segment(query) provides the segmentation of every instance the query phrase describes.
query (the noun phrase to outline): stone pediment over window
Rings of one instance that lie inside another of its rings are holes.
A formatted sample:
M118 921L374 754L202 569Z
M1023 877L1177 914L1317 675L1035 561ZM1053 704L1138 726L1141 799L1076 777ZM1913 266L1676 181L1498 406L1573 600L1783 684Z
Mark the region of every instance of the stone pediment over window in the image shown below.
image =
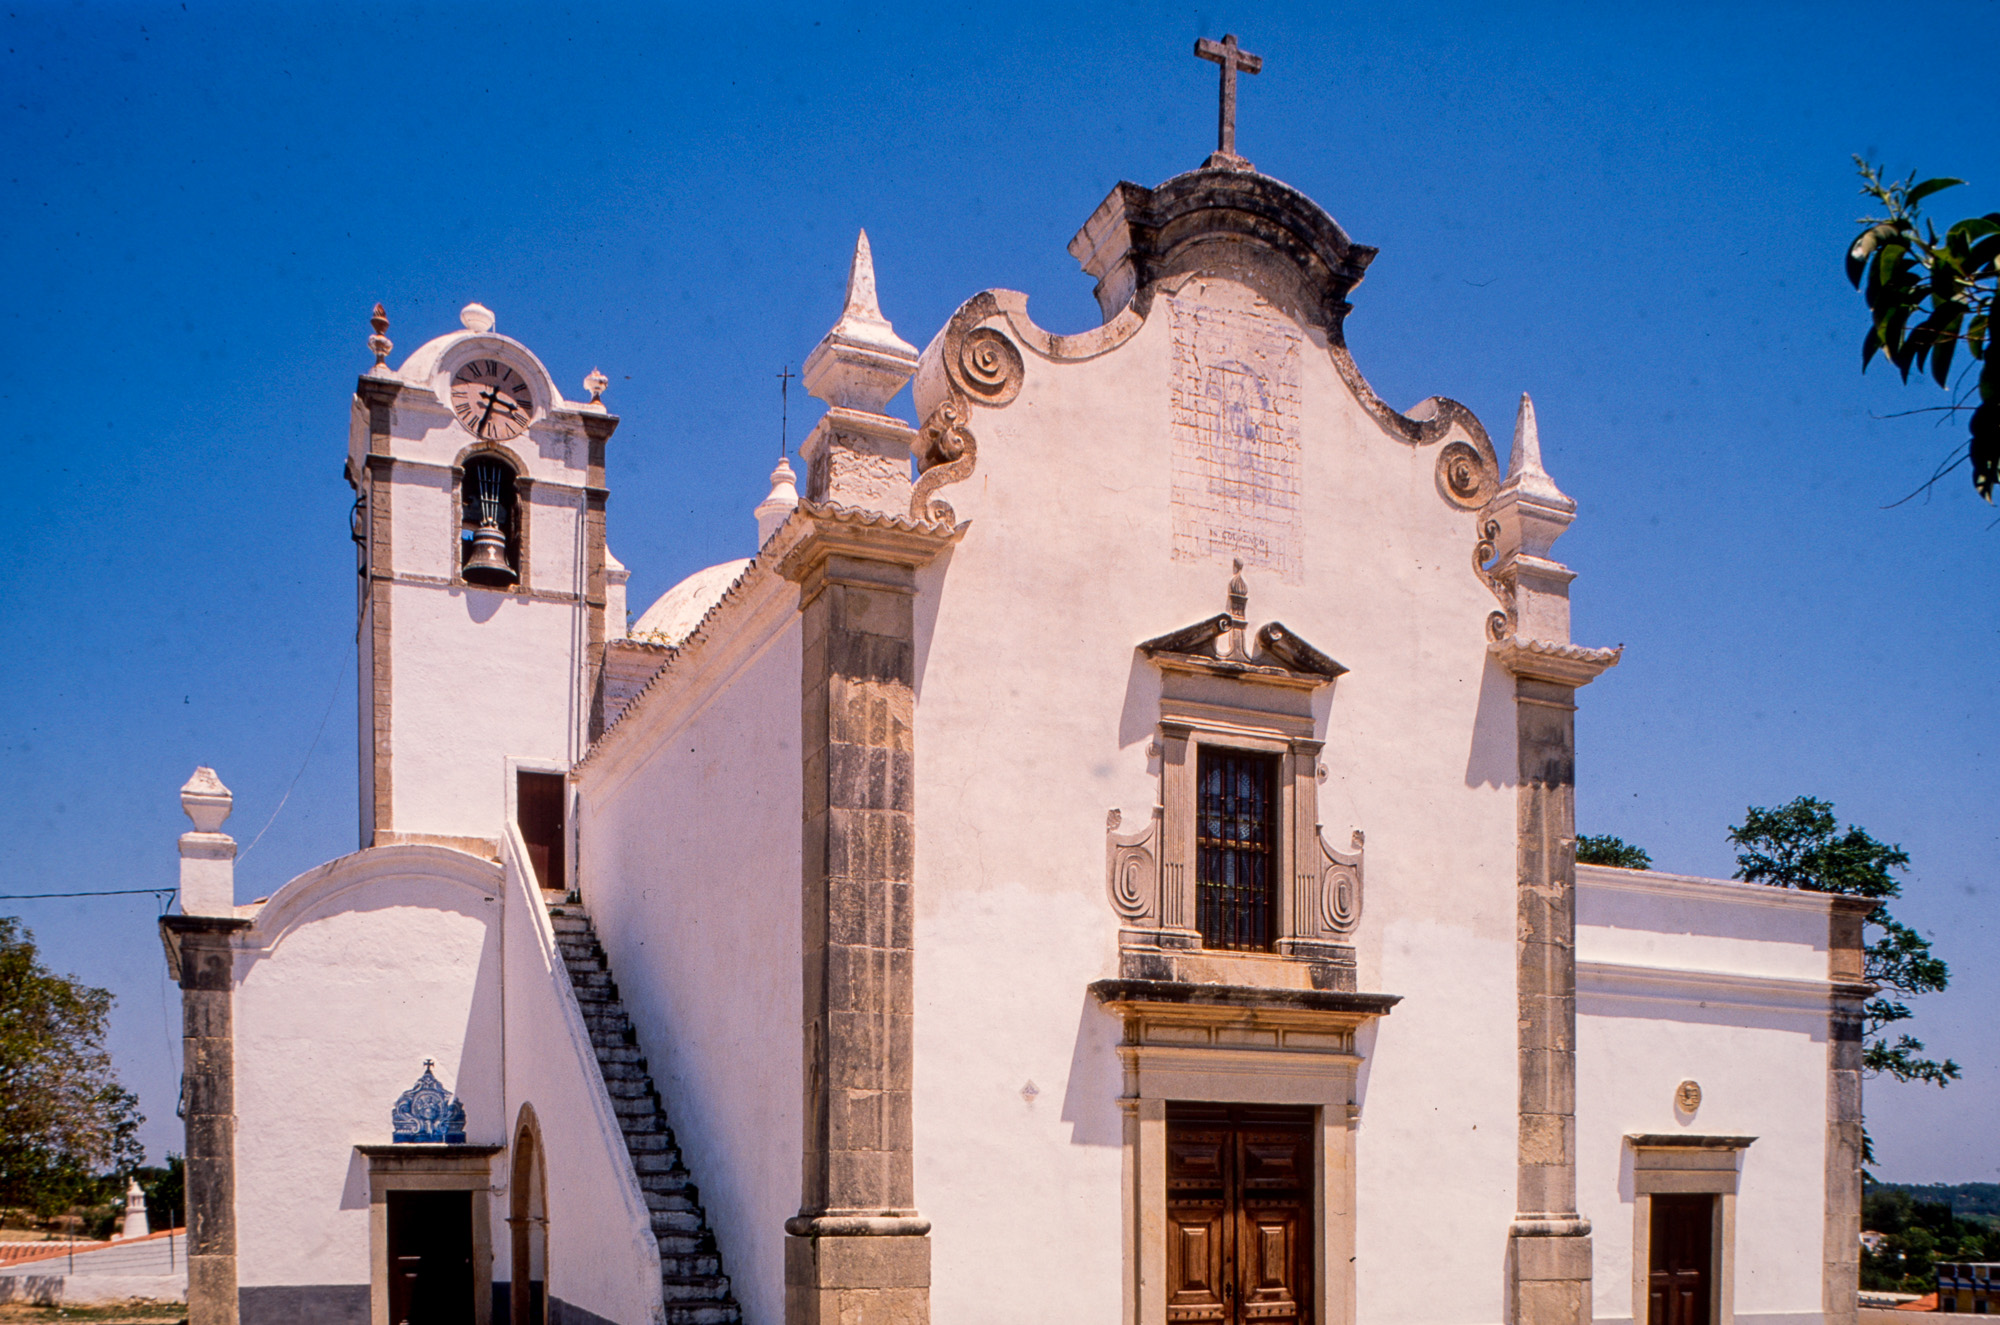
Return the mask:
M1229 588L1229 611L1141 643L1138 650L1163 667L1250 680L1264 680L1318 687L1350 670L1278 622L1270 622L1250 634L1247 619L1247 589L1241 577L1242 563L1238 561Z
M1252 633L1247 620L1248 594L1239 565L1228 586L1228 611L1136 646L1161 671L1160 718L1154 750L1160 761L1159 799L1148 822L1130 831L1114 809L1107 829L1108 898L1119 919L1120 973L1126 979L1327 991L1355 989L1353 932L1359 922L1362 888L1362 836L1355 828L1350 851L1327 845L1316 813L1321 750L1312 709L1313 695L1349 669L1275 621Z

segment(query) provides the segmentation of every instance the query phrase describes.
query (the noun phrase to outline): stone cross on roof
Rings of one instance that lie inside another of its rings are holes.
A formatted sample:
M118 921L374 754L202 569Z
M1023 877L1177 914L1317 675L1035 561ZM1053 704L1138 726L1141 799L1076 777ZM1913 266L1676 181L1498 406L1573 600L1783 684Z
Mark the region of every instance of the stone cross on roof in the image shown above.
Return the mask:
M1235 146L1236 77L1238 70L1254 75L1261 71L1261 57L1240 50L1234 34L1226 34L1220 42L1205 38L1197 41L1193 52L1199 57L1221 65L1218 156L1238 159Z

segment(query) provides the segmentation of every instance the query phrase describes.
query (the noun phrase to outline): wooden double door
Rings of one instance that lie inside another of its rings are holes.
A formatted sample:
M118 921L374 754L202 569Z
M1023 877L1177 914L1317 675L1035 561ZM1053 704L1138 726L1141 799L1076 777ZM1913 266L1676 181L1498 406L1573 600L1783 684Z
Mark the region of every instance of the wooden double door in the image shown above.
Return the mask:
M1167 1121L1167 1316L1176 1325L1310 1324L1314 1267L1313 1234L1314 1113L1312 1109L1169 1103Z

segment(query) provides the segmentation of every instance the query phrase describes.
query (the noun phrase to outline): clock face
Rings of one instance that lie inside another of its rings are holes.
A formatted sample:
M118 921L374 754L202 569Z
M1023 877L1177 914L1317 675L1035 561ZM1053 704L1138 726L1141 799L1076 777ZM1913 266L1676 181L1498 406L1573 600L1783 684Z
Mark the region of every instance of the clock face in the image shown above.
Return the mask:
M527 428L533 413L532 395L524 378L505 363L494 359L474 359L454 373L452 388L452 407L461 424L481 440L502 441L516 437Z

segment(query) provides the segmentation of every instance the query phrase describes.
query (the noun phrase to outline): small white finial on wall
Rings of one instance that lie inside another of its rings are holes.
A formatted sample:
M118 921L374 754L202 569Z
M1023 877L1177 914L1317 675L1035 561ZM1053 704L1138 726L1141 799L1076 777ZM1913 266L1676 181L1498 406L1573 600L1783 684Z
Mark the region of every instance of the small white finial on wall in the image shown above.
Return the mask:
M479 303L473 302L467 304L461 311L461 323L466 330L476 333L485 333L491 331L495 325L495 317L493 311Z
M799 499L795 484L797 477L786 459L782 456L770 476L771 490L754 510L758 528L760 548L785 521L798 504Z
M180 793L182 808L194 825L194 831L182 834L178 842L181 859L179 897L183 915L230 916L234 914L233 865L237 848L233 838L219 830L233 809L233 796L211 767L198 767Z

